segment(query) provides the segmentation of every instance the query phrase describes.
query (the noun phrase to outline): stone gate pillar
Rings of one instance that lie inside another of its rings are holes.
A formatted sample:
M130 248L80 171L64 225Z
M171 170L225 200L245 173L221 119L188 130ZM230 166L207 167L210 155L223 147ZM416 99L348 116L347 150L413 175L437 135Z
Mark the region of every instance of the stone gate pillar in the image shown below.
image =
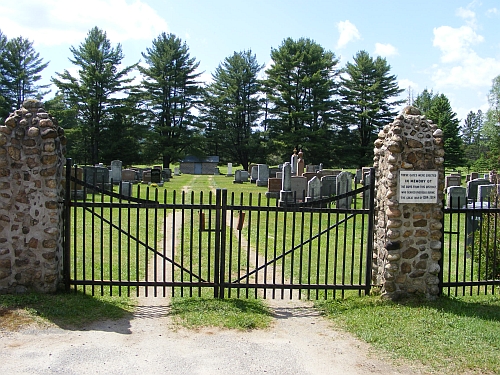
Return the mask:
M375 233L372 276L374 284L380 286L382 295L394 299L404 296L419 294L431 299L435 298L440 292L438 275L440 270L439 261L441 257L441 220L443 216L444 164L443 133L415 107L407 107L395 118L394 122L384 127L375 143L374 165L376 173L376 199Z
M55 292L60 279L62 263L63 209L62 201L64 188L62 182L63 175L65 139L63 129L57 126L56 121L45 111L41 102L37 100L26 100L23 105L6 119L4 126L0 126L0 293L20 293L29 289L45 292Z

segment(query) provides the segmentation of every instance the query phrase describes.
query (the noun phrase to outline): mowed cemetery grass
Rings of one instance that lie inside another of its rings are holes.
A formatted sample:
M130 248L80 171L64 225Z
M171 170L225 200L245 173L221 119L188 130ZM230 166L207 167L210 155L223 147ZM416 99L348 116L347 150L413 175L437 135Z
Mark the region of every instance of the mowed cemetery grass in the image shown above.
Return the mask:
M321 290L315 305L336 327L350 332L373 346L382 356L398 361L404 361L430 372L449 374L455 373L500 374L500 301L498 288L490 288L487 295L477 294L465 296L442 297L436 301L412 300L397 302L384 301L378 295L359 297L357 292L348 292L324 299L325 293ZM116 228L110 231L98 216L119 224L122 228L152 247L163 240L163 213L150 208L148 215L138 210L113 210L106 212L98 208L96 217L79 209L73 219L74 227L85 228L85 237L77 244L78 256L72 259L72 269L79 269L74 278L95 274L96 278L120 280L132 275L138 280L145 280L152 254L143 246L138 253L128 250L131 239ZM134 287L87 286L77 288L76 292L47 295L32 293L16 296L0 296L0 328L16 327L15 321L26 315L55 323L63 327L81 326L98 319L116 319L129 316L133 312L137 293L144 293ZM171 301L171 314L175 322L188 327L215 326L243 330L265 328L272 324L272 314L265 301L252 291L231 290L231 297L241 296L246 298L214 299L212 289L195 288L174 288L175 297ZM259 260L248 258L275 252L275 240L285 242L285 249L292 248L299 240L292 235L292 227L282 228L292 218L276 215L271 210L270 214L253 212L245 218L243 230L230 236L227 244L228 254L226 261L232 279L237 278ZM162 187L135 185L132 195L150 199L171 203L214 200L213 191L218 188L227 189L230 202L248 205L274 205L274 199L268 202L264 196L266 189L249 183L232 184L233 178L222 176L176 176ZM201 277L207 278L208 263L213 262L213 254L209 257L206 251L215 247L213 233L200 231L199 211L185 212L182 222L186 230L176 234L179 243L184 245L184 251L175 251L175 262L187 264ZM312 282L350 281L351 276L355 282L364 277L363 271L349 262L335 275L325 269L326 255L321 252L327 237L323 235L321 240L308 244L302 257L312 275ZM330 225L325 218L318 222L318 217L296 213L296 226L306 226L305 232L317 231ZM298 252L295 257L278 264L282 272L300 278L305 270L299 267L301 257ZM352 227L348 227L336 240L348 241L343 246L350 252L353 248ZM277 227L280 238L272 239L265 231L259 235L255 232L268 226ZM243 240L252 238L252 252L235 253ZM91 248L100 249L101 242L109 249L104 254ZM214 218L207 212L206 225L213 225ZM175 277L189 279L193 275L180 273ZM155 213L160 218L153 226ZM303 290L302 296L307 299L307 292ZM345 254L338 254L338 262ZM237 221L239 213L231 219ZM108 264L121 265L110 268Z

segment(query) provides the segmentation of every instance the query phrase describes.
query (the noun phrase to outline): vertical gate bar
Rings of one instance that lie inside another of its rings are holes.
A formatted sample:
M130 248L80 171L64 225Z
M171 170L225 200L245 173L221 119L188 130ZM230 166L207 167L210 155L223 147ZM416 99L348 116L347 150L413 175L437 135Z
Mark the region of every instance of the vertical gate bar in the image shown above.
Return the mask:
M310 287L311 283L312 261L312 243L313 241L311 240L313 236L313 225L314 215L312 211L309 211L309 232L308 259L308 263L307 278L308 284ZM309 288L307 290L307 299L310 300L311 289Z
M242 245L242 241L243 227L239 232L238 240L237 259L237 279L240 280L241 274L241 267ZM240 206L243 206L244 200L243 192L241 192L240 195ZM248 222L248 227L251 227L251 211L249 211ZM240 297L241 289L242 288L237 288L236 294L237 292L237 294L238 299Z
M166 245L168 228L167 225L167 210L166 206L167 202L167 191L166 188L163 192L163 212L162 231L161 236L162 234L162 278L163 284L162 291L162 295L165 299L166 295L166 287L165 282L170 281L167 278L166 268L167 266L166 258L167 260Z
M136 243L135 264L136 282L140 282L140 248L139 244L140 238L140 209L138 204L136 207ZM141 185L139 184L137 188L137 197L140 198L141 191ZM140 288L138 285L136 288L136 296L139 297L140 292Z
M72 159L67 157L66 162L65 179L66 177L65 186L64 211L64 249L63 278L66 292L70 292L70 266L71 262L70 257L70 248L71 250L70 242L71 224L70 226L71 216L71 208L72 204L71 199L71 187L70 183L71 175L71 163ZM75 177L76 175L76 169L75 171ZM76 181L75 184L76 187Z
M148 289L149 281L149 262L148 260L149 252L148 248L149 244L149 207L144 210L145 214L145 225L144 234L145 236L144 241L145 245L144 250L144 266L145 282L144 289L145 297L148 297L149 293L149 287ZM149 185L146 189L146 199L149 200L150 198L150 190Z
M354 286L354 270L355 256L356 234L356 224L357 214L353 212L352 217L352 236L351 253L351 257L350 278L350 284ZM356 200L356 198L354 195L354 200ZM363 236L359 236L360 239ZM347 199L348 203L349 199Z
M492 265L494 273L493 274L492 280L498 279L498 268L497 260L498 248L497 244L498 238L497 236L498 214L496 211L494 214L494 232L493 237L494 235L493 248L493 265ZM491 285L491 294L494 295L495 293L495 282L493 281ZM494 207L497 208L498 206L498 194L496 194L495 197L496 202Z
M334 257L334 266L333 279L334 285L338 285L337 275L338 277L337 271L339 267L338 263L339 253L338 255L339 237L339 225L337 224L335 227L335 236ZM340 215L339 211L337 206L336 213L336 223L340 222L339 221ZM335 300L336 296L337 288L333 289L333 297Z
M202 261L203 257L202 250L202 241L204 233L202 231L202 223L200 223L198 239L198 271L199 279L203 277L202 272ZM203 196L203 191L200 191L199 197L200 209L200 213L202 212ZM199 286L198 289L198 297L201 297L201 286ZM207 267L210 267L210 263L208 261L207 263ZM205 220L204 218L202 219L200 214L200 219Z
M295 245L296 225L296 215L297 211L296 210L292 210L292 220L291 245L290 249L295 249ZM291 255L290 264L290 286L294 285L294 278L295 256L295 251L292 251ZM293 293L294 289L290 287L289 294L289 298L293 300ZM278 201L276 199L276 205Z
M214 289L214 298L221 298L220 295L219 283L220 281L220 223L221 217L220 219L221 196L222 196L221 189L216 189L216 208L215 231L216 235L215 238L214 261L214 280L215 284Z
M439 282L438 286L439 290L439 295L442 295L443 291L443 281L444 273L443 271L444 255L445 223L445 219L448 212L447 212L443 210L443 215L441 219L441 256L439 260L438 261L439 268L438 276ZM445 207L445 203L443 199L443 207ZM460 204L460 199L458 199L458 204Z
M155 252L153 252L153 261L154 271L153 269L154 277L154 297L157 297L158 277L158 266L157 262L158 260L157 253L158 253L157 249L158 245L158 205L156 204L154 208L154 222L153 241ZM154 193L155 202L159 202L158 190L159 189L155 188Z
M325 275L324 279L325 287L325 291L324 299L328 299L328 290L326 287L328 283L329 266L330 258L330 233L331 229L329 229L328 230L326 234L326 247L325 252L326 250L325 259ZM327 217L327 223L326 228L330 228L331 224L331 207L327 206L328 210Z
M467 251L466 242L464 242L463 252L464 256L463 261L463 281L468 281L466 280L467 260ZM460 228L462 224L462 218L460 213L458 213L457 218L457 233L460 233ZM457 249L461 248L460 243L460 235L456 235L456 245ZM462 292L465 297L466 291L466 287L464 284ZM451 238L451 234L450 232L450 236ZM471 288L470 286L469 289Z
M451 282L452 257L452 254L451 239L453 235L452 233L454 227L453 212L451 212L449 216L449 233L447 247L448 248L447 255L447 268L448 272L447 273L448 291L448 296L450 296L451 292L450 282ZM443 243L445 242L443 237ZM458 251L457 253L457 258L458 256ZM443 253L442 256L444 255Z
M213 254L213 249L212 242L213 234L212 229L213 221L212 217L214 213L214 193L211 191L209 191L208 196L209 211L208 212L208 228L210 229L207 233L207 237L208 251L208 263L211 266L208 268L207 281L213 280L211 279L216 280L217 275L215 272L215 257ZM214 267L214 269L211 268Z
M127 283L128 281L127 290L127 296L130 297L130 293L131 287L130 288L131 274L131 200L128 200L127 209L127 234L128 232L127 239ZM130 191L130 195L132 196L132 191Z
M274 229L274 237L273 258L275 259L277 258L277 254L278 234L278 223L280 215L281 214L285 217L287 208L285 206L285 210L281 213L280 213L277 209L275 214ZM272 299L274 299L276 294L276 272L277 262L274 260L272 264ZM282 223L283 221L283 225L282 227L284 231L285 229L286 222L283 218ZM266 268L266 273L267 271L267 266ZM267 258L266 261L267 263Z
M221 213L220 220L220 279L219 283L220 289L219 298L224 298L225 292L225 275L226 267L225 263L226 253L226 245L227 227L226 223L227 213L227 189L222 189ZM230 271L228 273L230 276Z
M189 267L190 273L189 280L190 278L189 296L192 297L193 295L193 289L192 285L193 281L193 261L194 263L193 253L194 237L193 239L194 233L194 200L195 192L191 190L190 195L190 220L189 251Z
M368 229L368 235L366 251L366 262L365 285L365 295L369 295L371 288L372 259L373 255L374 239L375 232L374 234L375 208L375 169L370 167L370 197L369 206Z
M112 284L114 267L113 256L113 198L114 197L110 196L109 201L109 277L110 283L109 288L111 297L113 294L113 282ZM102 184L103 190L102 188L101 203L103 207L105 202L104 203L105 196L104 191L105 185L104 178L104 174L102 177ZM113 189L113 184L111 180L110 188Z
M247 275L245 279L245 297L248 298L249 296L249 284L250 280L248 275L250 271L250 263L249 265L250 257L250 242L252 237L251 233L253 232L251 230L252 226L250 223L252 223L252 219L251 216L252 211L249 211L249 223L247 234L247 242L245 258L246 262L246 266L245 270ZM249 198L249 206L253 206L253 195L254 194L250 193ZM257 232L259 231L260 225L258 221L256 222L257 228Z
M77 219L78 213L78 209L75 205L73 212L73 239L74 237L73 245L74 267L74 280L77 280L77 256L78 246L77 235L78 231L77 230L78 226L77 225L78 221ZM85 205L87 197L87 188L84 184L83 189L83 197L81 211L82 209L82 228L81 232L82 244L82 249L84 249L86 244L86 212ZM75 294L78 289L75 284ZM75 175L77 167L75 164ZM94 290L92 285L92 295ZM85 287L83 287L84 293L85 295ZM86 260L82 257L84 261Z
M185 200L186 196L186 192L182 190L181 197L181 202L182 206L181 211L181 218L180 229L181 233L180 248L181 246L180 253L180 261L181 267L180 271L181 279L181 283L180 296L184 298L184 284L183 286L184 280L184 259L185 253L184 255L185 246L184 248L185 234L185 210L186 204Z
M172 194L172 203L174 206L172 209L172 218L171 241L171 272L172 282L173 282L176 281L175 272L175 267L174 263L175 259L175 251L176 243L175 239L176 235L175 236L176 230L176 212L175 208L176 200L176 190L174 190ZM173 283L172 283L171 290L171 296L174 297L175 295L175 287Z
M322 212L321 210L317 213L318 217L318 222L317 226L318 230L318 235L317 242L318 240L317 249L317 257L316 268L317 266L316 275L316 283L318 287L316 287L316 301L319 297L319 288L320 279L321 257L321 234L320 236L322 229Z
M269 209L270 205L270 201L268 197L267 201L267 205L268 209L266 211L266 220L265 218L266 226L265 238L264 247L264 256L263 281L264 285L263 292L263 298L266 299L267 295L267 287L266 289L267 281L267 264L266 266L268 256L269 236L269 219L270 213Z
M233 228L234 222L234 208L232 208L230 211L229 236L229 248L228 259L229 257L228 264L228 279L229 283L231 281L231 277L233 265L233 238L234 232ZM234 197L234 192L231 193L231 197L230 206L234 207ZM230 287L228 290L228 298L231 298L231 293L232 289Z
M118 240L117 238L118 243L117 248L118 246L118 279L120 283L119 286L119 296L122 296L122 287L121 283L122 279L122 232L123 231L119 230L117 231L118 235ZM120 181L119 183L118 188L120 196L119 198L118 211L118 228L122 228L122 196L121 198L122 192L122 185Z
M255 284L259 283L259 271L258 269L259 265L258 256L259 250L260 234L261 210L259 209L257 213L257 217L258 229L256 233L255 246L255 266L257 271L255 274ZM262 202L262 195L260 192L258 195L258 202L257 204L260 209ZM257 298L257 288L254 288L254 298ZM249 246L251 241L249 237ZM267 221L266 223L266 229L267 227Z
M287 223L288 225L287 214L287 209L284 214L283 221L283 239L281 249L280 248L281 253L279 254L281 257L281 279L280 281L282 286L286 283L285 282L285 257L286 259L285 253L287 250L287 244L286 246L287 240L286 242L288 228ZM281 299L284 299L284 288L282 287L281 290ZM276 263L275 267L278 267L277 261L274 262Z
M303 255L304 246L304 242L305 214L304 210L300 210L301 214L300 236L300 240L301 246L300 244L299 263L299 285L303 285L303 271L304 267L303 263L304 253ZM299 288L298 298L301 299L302 295L302 290L303 289Z

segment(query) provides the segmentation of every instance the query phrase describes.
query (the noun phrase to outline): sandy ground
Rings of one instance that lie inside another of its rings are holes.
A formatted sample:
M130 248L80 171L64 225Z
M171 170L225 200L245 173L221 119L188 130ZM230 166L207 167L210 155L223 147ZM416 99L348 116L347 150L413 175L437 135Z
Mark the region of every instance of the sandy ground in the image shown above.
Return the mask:
M421 374L421 372L406 366L394 366L375 358L375 354L368 345L357 340L348 334L332 328L330 324L305 302L295 301L270 301L275 314L275 321L270 329L245 332L208 328L197 331L180 328L172 323L168 314L168 299L152 298L140 298L138 308L132 319L98 322L79 330L69 330L56 327L30 327L17 332L0 331L0 374L232 374L316 374Z

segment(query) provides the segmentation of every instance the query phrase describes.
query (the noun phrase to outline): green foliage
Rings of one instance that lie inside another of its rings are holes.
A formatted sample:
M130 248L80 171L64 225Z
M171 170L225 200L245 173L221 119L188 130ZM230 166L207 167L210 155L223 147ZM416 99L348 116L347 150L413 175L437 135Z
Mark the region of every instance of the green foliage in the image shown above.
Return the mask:
M283 160L287 160L294 148L303 149L307 159L307 163L318 164L330 159L329 151L332 145L332 127L338 106L334 96L337 91L337 84L335 79L339 73L337 67L338 61L333 52L324 50L322 46L309 39L301 38L297 42L287 37L279 48L271 50L272 63L270 68L266 70L267 78L264 82L266 95L269 102L268 115L266 124L269 135L270 152L276 154Z
M459 121L456 117L456 113L452 110L451 105L447 97L443 94L434 94L425 90L416 99L414 103L420 110L442 130L444 135L445 167L452 168L463 166L465 162L464 151L462 144L462 139L459 133Z
M112 47L104 31L94 26L89 32L84 42L77 48L72 46L70 50L73 55L72 63L78 67L78 74L75 78L67 69L62 73L56 73L57 78L52 78L52 82L57 86L67 106L72 109L77 110L78 125L83 140L81 144L85 147L83 157L79 162L95 164L100 161L103 144L103 132L123 105L123 96L131 87L127 85L133 80L127 76L135 68L135 64L119 70L123 56L121 46Z
M208 146L207 150L209 154L220 155L221 161L236 162L247 170L250 160L256 160L259 148L252 136L253 130L260 118L261 104L258 97L260 85L256 77L263 66L258 64L255 54L250 51L243 51L229 56L217 68L213 76L213 82L206 87L204 98L204 116L206 141Z
M397 113L394 108L404 102L403 100L392 100L403 91L399 87L396 80L396 76L389 74L390 66L384 58L378 57L374 59L365 51L360 51L354 57L354 63L347 63L344 71L346 75L340 77L342 83L339 93L341 97L340 102L342 107L340 132L346 133L346 129L356 129L353 153L358 167L371 165L373 157L373 144L379 131L390 122Z
M41 78L40 72L47 67L48 62L44 63L39 53L34 50L32 42L20 36L16 38L8 40L0 31L0 119L3 120L10 112L20 108L25 99L34 98L40 99L49 92L43 90L49 86L36 84Z
M146 120L150 130L144 144L146 154L150 160L162 160L163 167L169 167L170 163L178 160L197 146L194 141L198 139L195 135L199 132L200 124L192 112L199 100L201 90L196 80L201 74L196 72L199 65L195 58L191 58L187 45L174 35L162 33L153 42L152 47L147 49L142 55L147 66L139 66L139 70L143 76L142 85L144 89L144 109L146 113Z
M484 126L483 129L483 134L486 139L486 143L489 150L488 158L490 161L490 165L492 169L500 169L500 75L493 79L492 86L488 99L490 107L486 113Z

